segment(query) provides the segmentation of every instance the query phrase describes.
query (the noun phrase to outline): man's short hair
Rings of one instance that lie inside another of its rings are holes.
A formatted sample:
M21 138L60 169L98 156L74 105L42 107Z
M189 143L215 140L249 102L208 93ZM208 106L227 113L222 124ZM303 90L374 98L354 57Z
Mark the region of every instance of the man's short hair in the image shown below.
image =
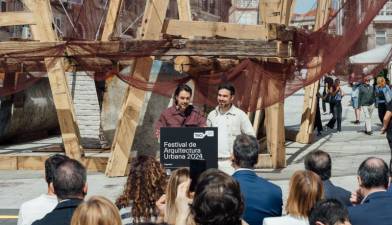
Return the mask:
M242 168L253 168L255 164L256 164L258 160L259 150L259 145L257 140L256 137L250 135L242 134L237 136L234 142L233 148L234 162L237 165Z
M349 220L349 217L347 208L339 201L335 199L329 199L325 200L322 200L315 205L317 206L314 207L310 213L309 220L309 225L316 225L316 222L320 222L324 224L325 225L337 225L344 222Z
M230 176L223 172L216 169L209 169L201 174L196 185L194 198L191 207L191 212L196 223L200 225L241 225L241 219L244 208L244 204L242 198L239 183Z
M55 193L59 199L68 199L86 195L83 190L86 183L86 169L81 163L76 160L72 159L68 159L59 164L55 171L54 176L53 184Z
M53 179L55 170L59 164L68 159L69 159L67 156L59 154L56 154L52 156L45 160L45 179L48 185L53 182Z
M313 151L306 155L304 163L305 165L305 169L308 170L312 171L319 175L322 180L328 180L331 176L331 166L332 168L331 158L329 154L321 150L315 150L317 151Z
M370 157L363 161L360 165L358 171L358 175L361 179L361 186L368 189L372 188L381 187L388 188L389 178L389 170L387 165L384 160L374 157Z
M222 89L224 89L229 90L231 95L235 95L235 90L234 86L230 83L224 82L226 83L221 83L218 87L218 91Z

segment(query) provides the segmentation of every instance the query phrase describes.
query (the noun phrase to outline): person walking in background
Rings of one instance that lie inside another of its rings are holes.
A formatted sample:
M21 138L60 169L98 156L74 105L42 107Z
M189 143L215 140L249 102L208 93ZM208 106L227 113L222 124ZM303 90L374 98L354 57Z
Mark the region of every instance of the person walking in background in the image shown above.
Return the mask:
M370 135L372 135L372 115L374 108L374 100L375 102L374 90L372 86L370 85L370 81L371 77L369 76L365 76L363 82L359 88L359 106L362 110L365 118L365 134Z
M360 83L353 80L351 84L352 89L351 96L351 103L354 110L355 116L355 121L352 123L356 124L359 124L360 122L360 117L361 109L359 106L359 89ZM351 77L355 77L355 75L356 74L352 73Z
M332 108L332 112L333 116L330 120L326 126L331 129L333 129L335 125L335 122L337 122L337 132L341 132L342 111L342 106L341 101L344 94L340 86L340 81L341 80L337 79L334 81L334 85L330 88L329 97L329 101Z
M334 82L333 78L328 75L330 74L327 74L324 78L324 82L323 97L322 106L324 115L326 112L327 114L326 109L326 105L328 102L329 106L329 113L332 113L332 109L330 104L327 98L325 98L329 92L330 87L332 87Z
M377 80L377 84L375 88L376 104L376 105L378 109L378 115L381 123L382 125L383 121L387 108L387 103L391 101L391 91L389 87L389 86L386 85L386 81L384 77L378 77Z

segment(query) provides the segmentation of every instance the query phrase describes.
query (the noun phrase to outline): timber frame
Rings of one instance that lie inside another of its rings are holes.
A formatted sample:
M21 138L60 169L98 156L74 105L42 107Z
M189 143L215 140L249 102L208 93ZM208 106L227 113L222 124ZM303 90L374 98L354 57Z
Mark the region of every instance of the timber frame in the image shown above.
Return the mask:
M125 53L116 59L120 65L122 60L133 60L132 76L142 79L148 78L155 56L232 56L257 57L267 61L292 62L295 56L290 43L293 39L293 33L286 29L289 21L294 0L260 0L260 18L259 25L244 25L218 22L192 21L189 0L177 0L180 20L166 19L166 10L170 0L151 0L147 1L140 31L136 40L115 41L111 39L119 12L121 0L110 0L108 12L101 40L93 42L84 42L89 46L88 50L76 49L84 43L78 42L67 42L63 57L75 55L88 58L94 67L100 64L107 66L113 64L110 60L99 58L99 54L106 55L113 53ZM0 26L21 25L30 25L35 40L41 42L0 42L0 61L6 64L11 71L19 71L18 64L13 59L17 58L23 61L25 70L43 71L47 70L54 99L65 149L68 156L79 160L86 165L100 165L90 167L97 170L102 171L102 165L106 164L105 172L107 176L125 176L130 157L130 152L133 142L138 121L145 95L145 91L128 86L120 113L116 131L107 165L105 159L99 158L93 159L85 156L79 142L79 133L72 102L67 85L65 77L66 66L62 57L58 55L51 55L50 50L36 52L32 55L26 53L18 54L15 50L15 45L24 49L34 50L66 44L58 40L51 24L53 18L49 0L23 0L30 12L14 12L0 13ZM283 101L265 109L266 119L264 124L267 132L267 143L270 154L260 154L258 167L280 168L286 166L285 153L285 146ZM13 157L5 156L0 156L0 165L5 159L12 168L43 168L38 165L27 165L35 160L28 156ZM255 114L254 127L258 131L261 122L260 117L262 113L259 109ZM162 39L162 35L171 35L189 39L173 39L169 41ZM209 39L201 40L193 37L223 37L232 39ZM156 46L155 50L145 53L142 46ZM276 90L280 95L284 94L284 90ZM36 161L43 161L44 157L40 156ZM7 167L3 165L0 169ZM276 85L271 81L271 85Z

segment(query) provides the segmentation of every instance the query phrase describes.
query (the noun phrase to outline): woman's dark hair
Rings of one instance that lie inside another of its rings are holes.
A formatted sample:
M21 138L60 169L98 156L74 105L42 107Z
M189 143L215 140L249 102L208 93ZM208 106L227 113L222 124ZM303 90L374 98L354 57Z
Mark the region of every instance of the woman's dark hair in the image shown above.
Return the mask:
M237 181L236 181L230 176L216 169L210 169L201 174L201 175L196 186L194 198L191 207L191 213L193 216L195 222L199 225L241 225L241 218L244 208L244 204L241 196L240 187Z
M190 93L191 97L192 95L192 90L188 85L184 84L179 84L176 89L174 93L174 96L173 96L175 104L177 105L177 101L176 98L179 94L181 91L185 91L189 93Z
M151 156L142 155L132 160L130 171L123 193L116 201L116 206L120 209L132 206L131 212L131 217L134 218L134 222L140 222L144 218L150 219L154 215L155 207L155 203L165 191L166 183L166 177L165 172L161 164Z

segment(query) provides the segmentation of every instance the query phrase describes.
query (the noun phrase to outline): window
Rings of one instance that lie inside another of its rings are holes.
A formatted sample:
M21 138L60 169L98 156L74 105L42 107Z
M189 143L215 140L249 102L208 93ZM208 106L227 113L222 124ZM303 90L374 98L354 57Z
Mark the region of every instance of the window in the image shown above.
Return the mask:
M217 0L210 0L209 9L209 11L211 14L215 14L215 9L216 5L215 1Z
M1 12L6 12L7 10L7 5L5 1L1 1Z
M386 44L387 34L385 30L378 30L377 29L375 38L376 40L376 46L386 45L384 44Z
M208 0L202 0L202 5L201 9L204 11L208 11Z

